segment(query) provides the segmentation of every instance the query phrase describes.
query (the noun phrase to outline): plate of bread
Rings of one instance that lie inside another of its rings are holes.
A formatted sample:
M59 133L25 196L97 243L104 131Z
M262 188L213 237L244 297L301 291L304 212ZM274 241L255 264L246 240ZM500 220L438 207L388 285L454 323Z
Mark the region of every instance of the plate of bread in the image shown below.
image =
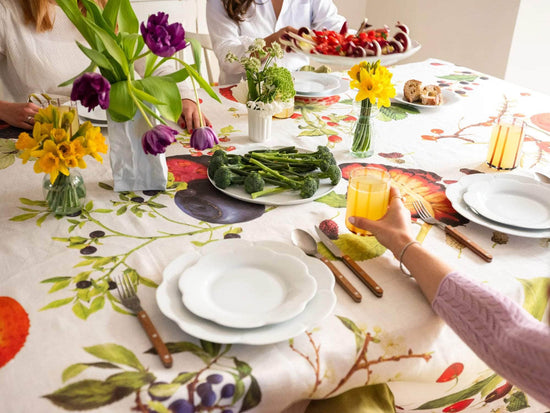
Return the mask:
M406 81L401 91L397 91L394 100L416 107L433 109L452 104L458 102L460 98L456 93L445 89L441 89L439 86L432 84L427 84L415 79L411 79Z

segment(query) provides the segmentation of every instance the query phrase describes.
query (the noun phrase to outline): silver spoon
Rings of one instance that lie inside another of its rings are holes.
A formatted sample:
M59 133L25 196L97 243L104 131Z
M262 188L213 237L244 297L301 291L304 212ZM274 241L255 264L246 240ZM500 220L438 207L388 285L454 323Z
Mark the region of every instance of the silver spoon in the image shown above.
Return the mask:
M292 242L298 247L303 250L306 254L320 259L323 263L329 267L333 274L337 283L347 292L354 301L361 302L362 296L358 291L342 273L338 269L334 264L321 254L318 252L316 240L307 232L301 229L294 229L291 235Z

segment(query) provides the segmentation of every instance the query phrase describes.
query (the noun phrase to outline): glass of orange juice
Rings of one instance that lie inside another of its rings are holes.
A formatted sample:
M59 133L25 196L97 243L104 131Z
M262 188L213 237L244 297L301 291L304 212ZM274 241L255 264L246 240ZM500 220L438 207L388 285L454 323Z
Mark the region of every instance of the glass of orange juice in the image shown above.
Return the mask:
M509 170L514 169L517 165L520 157L520 153L524 135L524 128L525 124L523 120L513 117L501 117L493 127L489 144L486 163L491 167L501 170Z
M374 166L368 166L355 169L351 172L348 183L346 215L346 227L352 232L359 235L371 235L371 233L363 229L354 226L347 220L351 216L356 216L366 218L372 220L377 220L381 218L386 214L389 202L391 176L385 169Z

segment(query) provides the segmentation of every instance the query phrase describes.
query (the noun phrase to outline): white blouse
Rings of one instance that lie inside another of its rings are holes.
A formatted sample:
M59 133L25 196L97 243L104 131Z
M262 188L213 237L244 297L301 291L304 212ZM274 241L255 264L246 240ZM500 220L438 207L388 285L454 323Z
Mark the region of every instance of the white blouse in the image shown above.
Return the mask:
M58 85L78 75L89 66L90 61L78 47L76 41L88 45L76 28L59 7L55 5L55 17L54 26L51 31L37 33L33 24L23 24L24 16L18 0L2 0L0 4L0 77L2 81L2 90L0 90L0 99L16 102L25 102L31 93L45 93L69 96L72 85L60 87ZM193 93L184 84L179 85L182 96L194 100ZM175 69L175 65L168 65L158 70L156 74L161 75L171 72ZM139 74L139 66L136 61L136 68Z
M220 85L237 83L244 75L244 71L239 63L229 63L224 60L229 51L241 57L256 38L264 38L287 26L291 26L296 28L307 27L317 30L327 29L339 31L346 20L343 16L338 15L338 11L332 0L284 0L278 20L270 0L256 0L244 16L245 21L238 24L229 18L223 6L222 0L207 0L206 14L208 30L212 40L213 48L220 65ZM293 71L297 70L308 63L308 57L295 53L285 53L284 58L277 63Z

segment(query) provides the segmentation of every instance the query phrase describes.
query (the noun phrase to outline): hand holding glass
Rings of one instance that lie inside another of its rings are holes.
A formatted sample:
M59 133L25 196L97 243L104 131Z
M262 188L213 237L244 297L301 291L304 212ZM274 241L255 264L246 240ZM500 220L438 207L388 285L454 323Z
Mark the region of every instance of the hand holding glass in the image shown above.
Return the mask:
M391 178L389 173L384 169L372 166L368 166L363 168L358 168L352 171L349 178L347 197L346 220L346 227L352 232L359 235L371 235L370 232L355 226L350 223L348 219L351 216L363 217L372 220L377 220L381 218L386 214L389 202L390 194L390 186Z

